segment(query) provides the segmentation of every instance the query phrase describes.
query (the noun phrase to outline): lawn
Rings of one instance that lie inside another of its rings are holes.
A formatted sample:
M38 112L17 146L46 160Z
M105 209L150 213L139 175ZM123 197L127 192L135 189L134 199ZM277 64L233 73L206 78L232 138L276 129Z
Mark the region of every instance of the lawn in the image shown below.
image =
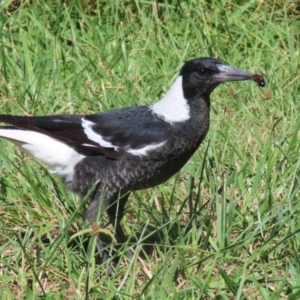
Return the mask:
M287 299L291 300L300 298L300 133L300 89L300 5L295 1L244 1L240 0L182 1L65 0L33 1L4 0L0 2L1 21L0 100L1 114L32 115L59 114L83 114L110 110L115 108L153 103L164 95L176 77L185 60L203 56L219 57L226 64L256 73L265 75L266 87L260 88L252 81L222 84L211 95L211 123L209 133L199 149L178 175L156 188L133 193L130 198L123 224L129 238L125 245L119 245L117 254L113 243L107 243L116 270L113 276L107 276L107 263L99 264L95 261L95 239L90 228L84 223L83 214L88 201L68 192L59 178L48 172L46 166L29 157L7 141L0 141L0 281L1 299ZM98 228L110 238L113 229L104 222ZM129 260L124 253L130 248L135 249L134 259Z

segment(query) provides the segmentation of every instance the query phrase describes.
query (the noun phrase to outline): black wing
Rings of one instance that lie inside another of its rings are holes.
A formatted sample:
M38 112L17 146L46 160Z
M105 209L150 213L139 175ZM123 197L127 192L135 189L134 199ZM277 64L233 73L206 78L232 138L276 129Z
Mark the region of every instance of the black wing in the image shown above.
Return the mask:
M168 139L170 132L170 125L152 114L149 108L145 107L140 107L126 108L103 113L84 116L82 115L55 115L49 116L31 117L4 115L0 115L0 122L7 123L15 126L10 128L30 130L45 134L62 141L73 147L79 152L87 153L91 155L101 154L113 158L120 156L124 153L138 151L148 146L154 146L163 143Z
M89 127L95 134L94 143L99 135L102 139L121 151L127 151L130 149L138 150L151 145L154 146L164 142L167 140L171 132L171 126L163 120L155 116L148 107L142 106L111 111L109 112L85 116L84 121L89 123Z

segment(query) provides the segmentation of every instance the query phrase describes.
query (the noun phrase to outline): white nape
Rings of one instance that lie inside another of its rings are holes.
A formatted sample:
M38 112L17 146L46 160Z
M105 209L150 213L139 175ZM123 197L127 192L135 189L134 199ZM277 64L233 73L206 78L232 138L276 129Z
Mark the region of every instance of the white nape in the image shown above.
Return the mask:
M183 94L182 81L182 76L178 76L178 77L164 97L159 101L149 106L151 110L166 121L170 123L179 122L187 121L190 117L190 108L188 103Z
M8 139L14 143L27 153L40 160L49 166L51 172L56 173L66 178L67 182L68 181L72 180L73 173L75 165L81 160L85 157L77 152L71 147L64 143L54 138L48 136L44 134L32 131L15 129L0 129L0 136Z

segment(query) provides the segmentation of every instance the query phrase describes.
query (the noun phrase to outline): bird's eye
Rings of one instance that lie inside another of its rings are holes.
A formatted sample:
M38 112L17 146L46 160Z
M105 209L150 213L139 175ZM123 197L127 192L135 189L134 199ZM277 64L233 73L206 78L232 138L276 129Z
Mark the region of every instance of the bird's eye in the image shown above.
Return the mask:
M201 76L203 76L207 75L208 71L207 69L203 68L202 68L198 70L198 74Z

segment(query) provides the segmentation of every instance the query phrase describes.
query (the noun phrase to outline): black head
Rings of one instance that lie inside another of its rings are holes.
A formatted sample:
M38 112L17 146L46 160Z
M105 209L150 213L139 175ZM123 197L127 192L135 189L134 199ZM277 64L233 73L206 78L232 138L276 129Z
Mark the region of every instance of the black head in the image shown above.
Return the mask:
M252 74L245 71L227 66L223 64L220 60L214 58L206 57L202 57L187 61L182 68L180 74L182 77L182 83L183 87L184 95L186 99L190 99L198 95L204 95L208 96L220 83L230 81L248 80L252 79Z

